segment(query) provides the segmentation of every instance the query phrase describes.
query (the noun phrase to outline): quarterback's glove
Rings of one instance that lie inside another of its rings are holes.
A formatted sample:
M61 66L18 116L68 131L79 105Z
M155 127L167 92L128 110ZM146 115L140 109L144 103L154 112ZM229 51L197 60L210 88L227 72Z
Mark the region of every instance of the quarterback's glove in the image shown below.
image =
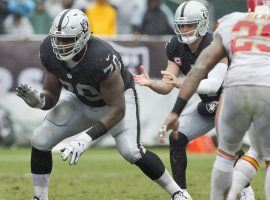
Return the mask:
M15 94L20 97L31 107L36 108L40 108L44 107L45 103L45 92L41 91L42 92L39 92L35 90L26 84L20 84L16 89L17 93Z
M76 165L80 156L88 149L92 141L92 139L88 134L84 133L78 137L64 146L61 150L62 154L61 156L64 161L71 155L71 158L69 164L72 165Z

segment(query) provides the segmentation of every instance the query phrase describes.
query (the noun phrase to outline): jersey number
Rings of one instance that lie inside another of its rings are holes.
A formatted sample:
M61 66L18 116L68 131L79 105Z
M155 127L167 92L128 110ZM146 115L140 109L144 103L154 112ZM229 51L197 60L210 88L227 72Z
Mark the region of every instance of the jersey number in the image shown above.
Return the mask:
M113 55L113 63L111 63L108 67L103 70L105 74L109 71L109 75L111 75L112 71L113 73L114 68L119 68L121 71L121 63L116 56L117 55ZM110 57L110 54L109 55Z
M102 99L102 98L96 88L93 87L89 85L79 84L81 83L76 84L75 89L74 88L72 84L68 82L61 80L60 81L65 88L69 91L83 97L92 102L97 101Z
M232 53L234 53L240 51L250 51L254 48L261 52L270 52L270 40L265 40L266 38L270 39L270 24L267 24L263 26L259 25L254 22L250 21L241 21L237 23L236 24L232 30L233 34L237 34L241 35L232 41L231 47ZM253 41L248 38L256 36L260 39L262 39L263 40Z

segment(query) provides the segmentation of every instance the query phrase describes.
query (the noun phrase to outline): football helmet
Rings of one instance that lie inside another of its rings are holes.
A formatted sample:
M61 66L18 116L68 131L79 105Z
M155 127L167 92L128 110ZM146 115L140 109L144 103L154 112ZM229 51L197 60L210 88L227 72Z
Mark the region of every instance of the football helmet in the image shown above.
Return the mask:
M90 32L89 23L86 15L81 11L77 9L67 9L59 13L54 20L49 33L52 37L51 42L53 49L54 53L59 60L67 61L72 59L75 55L81 51L86 44L89 39L91 35Z
M204 36L206 33L209 27L209 16L207 8L201 3L197 1L187 1L180 4L175 13L174 24L174 31L178 37L178 39L181 43L190 44L196 41L200 36ZM192 24L196 24L196 28L190 31L186 32L185 33L181 31L181 25L189 25Z
M248 7L248 11L251 12L259 12L263 14L269 14L270 12L270 0L247 0Z

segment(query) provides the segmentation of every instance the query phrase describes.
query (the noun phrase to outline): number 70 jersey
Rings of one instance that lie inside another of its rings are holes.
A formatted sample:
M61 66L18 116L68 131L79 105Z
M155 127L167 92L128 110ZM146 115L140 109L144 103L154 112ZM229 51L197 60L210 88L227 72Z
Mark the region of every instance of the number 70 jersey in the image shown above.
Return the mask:
M223 45L231 61L227 75L224 82L224 87L239 85L253 85L270 87L270 15L262 14L236 12L225 16L218 21L219 25L215 32L217 34L221 36Z
M68 67L67 63L59 60L55 55L52 48L51 43L51 36L46 37L40 47L40 59L43 65L49 72L53 73L62 84L63 87L70 92L74 93L78 98L82 102L87 105L95 107L100 107L106 105L101 95L100 90L100 83L109 77L116 69L120 70L122 80L123 80L125 90L134 86L133 78L129 71L125 68L120 55L113 47L106 42L93 36L91 38L87 43L85 55L83 57L73 68Z

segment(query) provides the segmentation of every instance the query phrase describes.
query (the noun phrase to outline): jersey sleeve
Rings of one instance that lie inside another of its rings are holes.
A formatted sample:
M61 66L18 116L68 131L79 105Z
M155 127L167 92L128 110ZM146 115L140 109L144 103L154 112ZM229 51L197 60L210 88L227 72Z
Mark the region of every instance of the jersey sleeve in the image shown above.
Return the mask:
M112 52L107 52L105 55L101 56L98 60L96 64L97 73L97 77L96 77L99 82L100 82L106 79L117 69L121 69L121 61L120 63L121 58L119 54Z
M49 65L50 59L50 55L51 57L50 53L51 49L50 49L51 47L50 38L49 36L43 40L40 46L39 54L40 60L42 64L46 69L47 70L52 72L52 69L50 69L51 66Z
M166 49L166 53L168 60L172 61L173 63L174 61L174 54L173 56L174 52L175 48L176 48L175 39L177 39L176 36L172 37L166 44L165 49Z
M45 67L47 65L46 60L45 47L44 48L45 44L44 46L44 41L43 41L40 46L39 54L40 60L43 66Z

